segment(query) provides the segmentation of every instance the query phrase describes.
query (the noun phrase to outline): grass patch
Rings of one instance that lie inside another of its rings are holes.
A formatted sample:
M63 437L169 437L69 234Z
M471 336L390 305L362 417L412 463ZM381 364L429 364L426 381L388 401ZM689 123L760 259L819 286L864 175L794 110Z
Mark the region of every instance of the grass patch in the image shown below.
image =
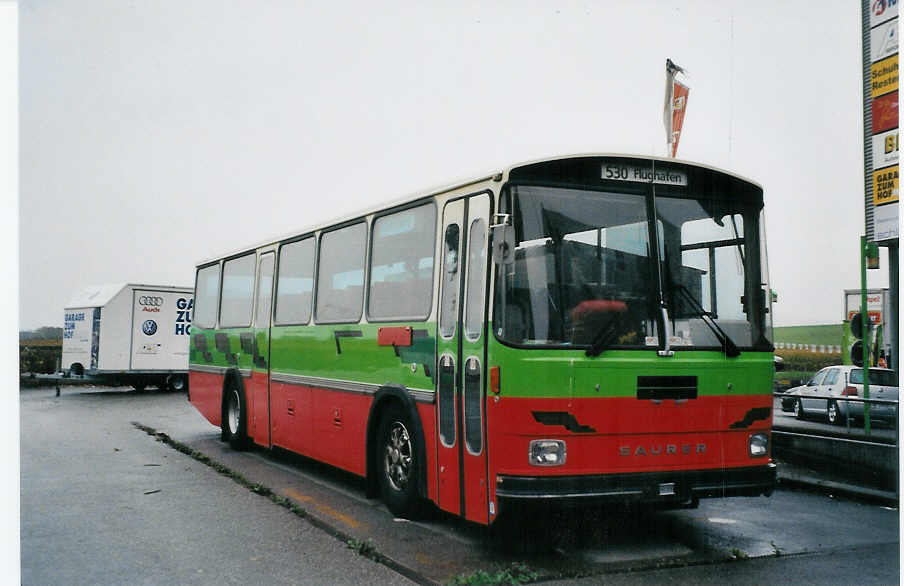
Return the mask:
M774 327L774 342L787 343L826 345L838 346L842 344L843 330L843 324L835 324L831 325L797 326Z

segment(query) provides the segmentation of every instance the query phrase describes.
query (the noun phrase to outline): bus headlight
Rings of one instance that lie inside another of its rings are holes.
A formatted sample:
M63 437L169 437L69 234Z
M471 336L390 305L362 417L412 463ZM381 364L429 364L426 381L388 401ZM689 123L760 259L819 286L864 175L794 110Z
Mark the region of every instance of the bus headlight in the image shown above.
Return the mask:
M558 440L531 440L529 450L529 464L536 466L559 466L564 464L566 459L566 445L564 441Z
M762 457L768 455L768 444L769 440L767 434L758 433L750 436L749 441L749 453L750 457Z

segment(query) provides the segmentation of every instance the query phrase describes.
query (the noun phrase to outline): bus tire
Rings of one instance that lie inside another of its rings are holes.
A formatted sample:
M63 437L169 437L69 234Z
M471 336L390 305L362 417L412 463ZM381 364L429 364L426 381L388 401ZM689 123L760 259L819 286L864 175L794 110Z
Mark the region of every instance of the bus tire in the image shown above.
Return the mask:
M248 445L247 426L247 403L242 389L234 383L227 387L224 409L224 416L222 424L222 432L221 436L225 438L233 449L240 450L244 449Z
M399 517L416 518L422 505L417 488L419 480L418 475L416 435L409 417L401 406L395 403L390 405L381 418L376 445L377 478L382 499L392 513Z

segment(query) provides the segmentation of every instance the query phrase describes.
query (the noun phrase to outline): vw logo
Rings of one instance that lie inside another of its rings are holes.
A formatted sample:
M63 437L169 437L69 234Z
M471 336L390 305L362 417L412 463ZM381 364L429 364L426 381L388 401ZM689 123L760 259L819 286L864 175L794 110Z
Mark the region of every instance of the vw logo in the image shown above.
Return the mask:
M143 333L149 336L154 335L157 330L157 323L153 320L145 320L142 325L142 329Z
M153 306L155 307L164 305L164 298L157 296L140 296L138 300L139 304L145 306Z

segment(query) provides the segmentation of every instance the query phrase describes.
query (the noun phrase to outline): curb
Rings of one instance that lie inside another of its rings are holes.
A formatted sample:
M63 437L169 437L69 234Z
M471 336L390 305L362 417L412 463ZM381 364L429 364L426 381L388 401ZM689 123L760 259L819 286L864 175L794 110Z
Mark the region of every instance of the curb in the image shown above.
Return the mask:
M870 488L818 477L794 471L782 470L785 466L779 465L778 479L779 485L797 486L814 489L827 494L839 494L850 497L879 503L897 508L899 504L899 499L897 494L893 492Z

